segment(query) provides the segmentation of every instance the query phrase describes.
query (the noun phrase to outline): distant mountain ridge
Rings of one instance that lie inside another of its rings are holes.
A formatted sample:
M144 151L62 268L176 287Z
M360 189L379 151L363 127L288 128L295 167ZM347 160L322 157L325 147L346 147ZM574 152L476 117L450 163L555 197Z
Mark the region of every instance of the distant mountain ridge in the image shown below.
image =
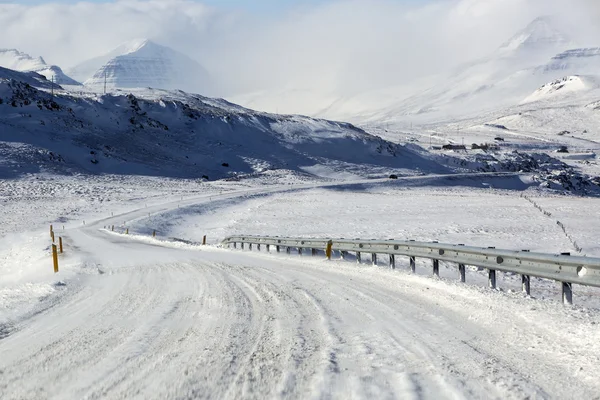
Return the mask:
M21 52L16 49L0 49L0 67L6 68L22 72L35 72L46 77L49 80L54 80L55 83L59 85L80 85L80 83L71 78L64 73L60 67L53 65L48 65L42 57L35 58L25 53Z

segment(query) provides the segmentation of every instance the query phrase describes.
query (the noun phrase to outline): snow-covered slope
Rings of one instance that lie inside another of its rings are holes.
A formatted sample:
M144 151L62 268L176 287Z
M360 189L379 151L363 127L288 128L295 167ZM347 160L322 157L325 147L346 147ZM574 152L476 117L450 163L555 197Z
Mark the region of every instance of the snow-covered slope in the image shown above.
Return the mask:
M208 73L200 64L185 55L167 47L159 45L147 39L140 39L123 44L109 54L86 62L74 68L71 72L80 79L85 80L84 84L95 90L103 90L105 82L108 89L123 88L136 88L151 87L165 89L176 89L188 91L205 93L210 89Z
M47 80L52 80L59 85L79 85L79 83L68 76L62 71L60 67L53 65L48 65L42 57L35 58L25 53L20 52L15 49L0 49L0 67L25 72L35 72L46 77Z
M33 82L25 83L14 80L20 73L2 70L0 76L0 130L2 134L0 145L0 176L11 176L42 170L101 173L137 174L166 176L223 178L276 169L283 169L323 176L380 176L401 170L442 172L446 169L404 148L371 135L349 124L296 116L275 115L255 112L218 99L161 90L141 90L130 94L117 92L109 95L73 95L66 92L56 92L52 102L49 92L36 89ZM23 75L22 80L31 80L31 76Z
M360 122L388 121L412 119L417 122L437 120L517 103L543 84L567 75L575 75L579 72L536 74L536 69L546 64L554 56L577 46L559 27L563 24L552 17L540 17L533 21L498 48L490 52L489 56L460 66L450 71L405 82L399 85L365 92L352 96L341 96L315 88L258 92L253 94L234 96L236 102L269 111L291 109L314 116Z
M486 58L464 65L449 73L423 79L419 85L412 84L373 93L366 93L354 98L340 100L316 115L323 117L345 119L357 122L370 121L396 121L409 119L416 122L426 122L439 121L476 114L483 111L517 104L542 85L566 75L577 75L578 64L573 61L573 70L568 72L547 66L552 57L565 52L573 43L555 25L555 21L547 16L534 21ZM373 103L371 98L388 98L388 103L382 106L380 102Z

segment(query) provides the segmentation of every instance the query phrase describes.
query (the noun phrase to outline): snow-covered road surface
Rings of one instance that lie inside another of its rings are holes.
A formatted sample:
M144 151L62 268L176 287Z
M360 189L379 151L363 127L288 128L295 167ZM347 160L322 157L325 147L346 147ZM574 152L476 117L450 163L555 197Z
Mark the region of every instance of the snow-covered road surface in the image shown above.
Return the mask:
M91 228L78 229L71 239L81 251L94 249L97 270L74 279L69 289L49 299L29 318L17 324L0 343L0 399L137 398L415 398L593 398L600 390L594 371L600 358L596 330L590 317L528 299L377 268L311 258L236 252L209 248L199 250L163 246Z
M212 191L184 198L176 194L149 204L141 197L112 215L112 209L101 208L86 216L87 225L71 222L61 233L67 245L58 276L9 285L0 294L7 318L0 321L0 399L159 398L398 398L402 399L439 398L594 398L600 390L595 370L600 360L600 317L596 309L566 308L540 295L543 282L532 284L535 300L507 290L511 277L498 277L505 291L491 291L477 285L479 273L470 270L467 280L473 286L406 273L406 260L398 260L400 271L321 258L235 251L170 242L165 238L178 235L199 240L208 230L212 244L227 232L252 229L258 233L326 235L350 234L387 237L453 234L488 240L484 234L502 220L513 243L530 234L512 232L516 219L526 219L534 230L551 236L546 217L524 200L510 193L489 192L477 203L469 189L394 189L397 183L373 179L324 190L320 184L268 186ZM49 272L49 263L36 238L32 246L7 246L31 257L44 257L42 269ZM456 204L430 216L441 226L436 228L420 221L423 206L435 211L443 202ZM547 200L554 214L570 202L557 198ZM542 245L557 249L565 238L548 236ZM29 299L25 308L11 306L11 297ZM346 215L334 211L343 201L352 201ZM129 226L131 235L110 232L102 227L113 225L121 232ZM155 227L162 227L158 240L149 237ZM466 204L471 221L457 211ZM453 277L451 269L442 268L442 277ZM598 294L591 290L586 296L588 304ZM32 286L48 289L30 293ZM503 240L494 230L493 239ZM34 268L28 276L40 274Z

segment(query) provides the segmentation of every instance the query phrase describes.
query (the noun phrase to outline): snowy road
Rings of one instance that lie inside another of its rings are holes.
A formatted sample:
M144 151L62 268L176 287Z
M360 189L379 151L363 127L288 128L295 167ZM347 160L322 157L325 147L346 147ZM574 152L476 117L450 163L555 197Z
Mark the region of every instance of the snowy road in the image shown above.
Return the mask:
M599 359L592 328L559 313L536 321L531 307L521 304L524 312L514 312L514 300L471 288L374 268L307 258L233 252L215 249L197 250L163 247L89 228L79 230L78 246L95 245L95 253L104 255L99 274L84 274L71 289L57 296L0 342L0 398L81 398L497 398L554 397L591 398L599 392L600 386L592 371ZM582 335L568 335L556 328L568 323Z
M211 247L200 248L133 235L125 236L100 229L105 225L142 219L149 213L163 213L178 206L243 196L252 191L243 191L144 208L66 231L63 235L70 248L64 259L68 266L70 253L86 263L66 281L67 287L42 300L32 313L0 332L0 399L156 398L397 398L401 399L480 398L592 398L600 392L600 385L595 372L600 356L597 312L573 309L512 294L365 265L306 257L229 251Z

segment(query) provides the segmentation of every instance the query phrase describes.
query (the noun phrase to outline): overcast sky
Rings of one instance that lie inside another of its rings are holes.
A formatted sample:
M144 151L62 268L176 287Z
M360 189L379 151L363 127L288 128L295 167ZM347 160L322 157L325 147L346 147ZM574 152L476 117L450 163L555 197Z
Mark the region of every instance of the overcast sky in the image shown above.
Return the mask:
M246 92L277 87L306 88L352 93L383 86L404 83L417 77L446 70L450 67L489 54L537 16L557 13L565 24L584 30L590 44L596 44L600 2L596 0L295 0L205 0L27 1L0 1L0 48L16 48L67 69L85 60L108 52L123 42L136 38L149 38L185 53L203 64L220 83L222 94Z

